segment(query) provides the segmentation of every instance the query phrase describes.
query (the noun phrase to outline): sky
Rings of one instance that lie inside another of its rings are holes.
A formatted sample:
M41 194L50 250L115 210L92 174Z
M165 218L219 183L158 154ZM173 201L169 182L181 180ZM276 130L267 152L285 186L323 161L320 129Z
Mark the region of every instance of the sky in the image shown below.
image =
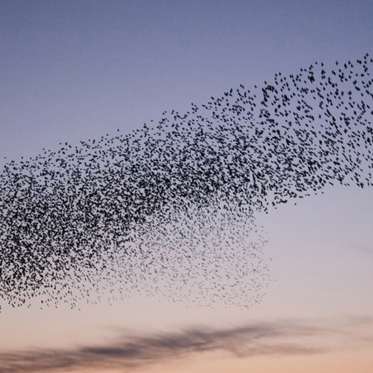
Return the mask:
M118 127L123 132L130 131L153 119L158 119L166 108L187 111L191 102L204 102L211 96L242 83L248 86L263 82L279 71L289 73L314 61L332 63L358 57L372 51L373 29L373 1L204 1L40 1L0 0L0 157L11 159L37 154L43 147L54 148L59 142L68 141L72 143L114 132ZM54 371L59 363L62 371L115 371L119 364L129 371L148 372L267 372L307 373L332 371L366 373L373 370L373 271L373 190L336 187L326 190L324 195L307 198L295 206L289 204L259 218L268 236L265 253L271 260L271 282L261 303L247 309L226 306L211 308L170 304L164 299L133 299L113 304L82 305L80 310L65 307L40 309L37 305L28 309L6 309L0 313L0 372L7 372L5 363L11 359L27 363L30 356L47 372Z

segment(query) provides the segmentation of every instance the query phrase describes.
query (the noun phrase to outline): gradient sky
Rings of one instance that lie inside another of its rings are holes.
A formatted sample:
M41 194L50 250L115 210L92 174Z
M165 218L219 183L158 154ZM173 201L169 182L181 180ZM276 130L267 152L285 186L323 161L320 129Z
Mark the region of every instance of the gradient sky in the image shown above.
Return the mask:
M372 53L373 27L373 1L277 1L157 1L95 1L39 1L0 0L0 157L16 158L36 154L43 147L55 147L59 141L77 142L81 139L92 138L119 128L124 132L140 126L143 122L159 118L163 110L175 109L181 112L188 110L190 102L204 102L210 97L243 83L248 87L271 77L278 71L289 73L316 60L328 63L362 56L366 52ZM332 188L320 196L310 198L295 206L289 205L260 218L269 239L264 252L271 258L272 282L262 303L246 310L229 307L209 309L168 304L165 300L135 299L128 303L85 305L79 311L62 308L41 310L36 306L30 309L6 310L0 314L0 373L2 352L11 351L16 354L23 349L65 348L74 351L80 346L112 344L121 333L135 332L144 337L158 333L181 333L186 326L207 326L221 330L258 323L269 323L275 329L286 320L299 332L299 325L313 325L319 332L312 336L296 335L301 347L317 347L319 352L275 349L264 354L260 341L253 341L256 352L229 353L214 347L206 353L184 351L180 359L173 359L174 351L170 349L148 366L139 366L137 372L229 372L280 373L341 372L369 373L373 371L373 190ZM294 336L279 333L271 344ZM235 343L248 342L240 337Z

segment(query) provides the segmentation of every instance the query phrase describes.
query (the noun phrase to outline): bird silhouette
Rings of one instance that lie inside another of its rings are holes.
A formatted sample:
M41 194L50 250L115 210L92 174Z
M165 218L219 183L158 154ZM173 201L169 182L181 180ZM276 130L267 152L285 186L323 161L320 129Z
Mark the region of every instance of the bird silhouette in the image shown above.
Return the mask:
M348 61L328 67L317 61L291 74L276 73L272 79L249 89L243 84L212 97L203 104L192 103L188 112L164 111L158 121L153 120L130 133L115 132L74 145L64 142L56 149L43 149L41 153L29 158L7 161L0 174L0 298L3 304L15 307L28 304L41 297L43 306L66 304L76 306L84 299L92 298L99 299L102 291L126 297L137 291L156 296L162 294L172 300L211 304L218 302L241 305L259 301L268 280L268 269L262 249L266 241L255 222L255 215L322 192L326 186L338 184L363 188L372 186L373 98L371 73L373 60L368 53L354 62Z

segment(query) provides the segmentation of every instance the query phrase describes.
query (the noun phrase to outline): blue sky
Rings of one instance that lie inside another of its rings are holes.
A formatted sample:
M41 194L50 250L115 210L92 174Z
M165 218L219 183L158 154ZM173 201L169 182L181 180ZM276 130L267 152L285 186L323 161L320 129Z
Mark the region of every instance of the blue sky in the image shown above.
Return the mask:
M226 89L244 83L248 85L263 81L278 71L290 72L315 60L330 62L362 55L371 49L373 30L371 20L373 1L232 1L72 1L10 1L2 0L0 16L0 97L1 103L0 120L1 132L0 147L2 155L13 157L35 153L43 146L52 146L59 141L77 141L82 138L93 137L120 128L124 130L134 128L145 121L158 118L163 110L175 108L181 111L186 110L191 101L202 102L212 95L220 94Z

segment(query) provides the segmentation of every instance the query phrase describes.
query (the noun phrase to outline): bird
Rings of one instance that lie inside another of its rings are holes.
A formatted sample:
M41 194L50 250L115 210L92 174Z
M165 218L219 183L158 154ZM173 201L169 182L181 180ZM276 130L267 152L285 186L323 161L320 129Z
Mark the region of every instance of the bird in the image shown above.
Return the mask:
M264 251L266 240L256 222L256 216L321 193L330 185L364 188L372 186L373 150L373 95L371 91L373 60L368 53L354 61L338 61L329 67L319 60L290 74L278 73L261 84L250 86L246 83L213 95L205 102L200 104L193 102L184 114L174 109L163 111L160 119L151 121L126 134L120 130L74 144L64 141L54 148L44 148L36 155L15 160L6 160L0 174L0 305L14 307L26 306L40 297L42 306L67 304L75 308L84 300L99 301L105 292L114 297L128 297L137 292L152 296L164 296L173 302L240 305L258 302L264 294L270 277Z

